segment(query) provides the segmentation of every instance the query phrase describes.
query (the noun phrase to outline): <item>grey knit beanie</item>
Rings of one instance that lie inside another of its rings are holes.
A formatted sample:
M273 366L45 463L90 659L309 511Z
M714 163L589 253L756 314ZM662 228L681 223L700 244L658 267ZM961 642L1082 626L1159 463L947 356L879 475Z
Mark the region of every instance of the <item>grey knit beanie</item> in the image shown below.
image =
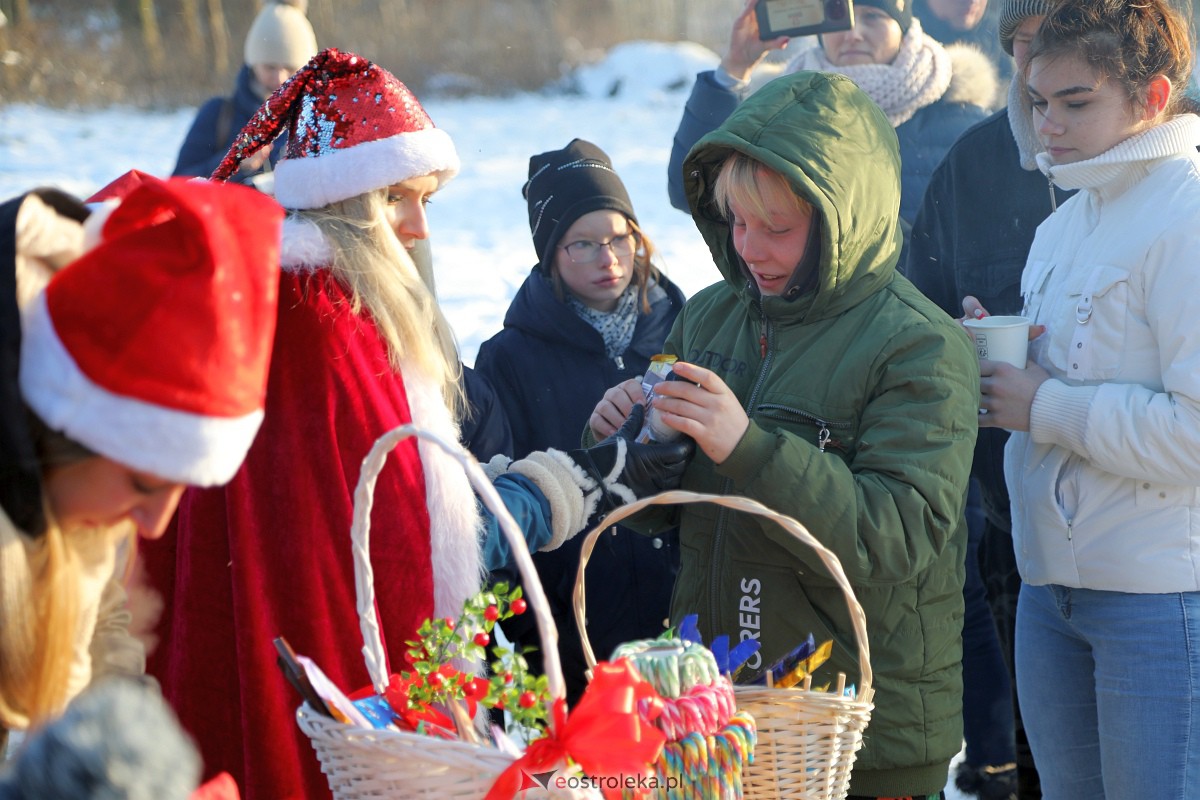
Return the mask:
M1025 19L1032 16L1043 16L1049 13L1052 3L1048 0L1004 0L999 18L999 36L1002 47L1008 54L1013 55L1013 42L1016 30Z

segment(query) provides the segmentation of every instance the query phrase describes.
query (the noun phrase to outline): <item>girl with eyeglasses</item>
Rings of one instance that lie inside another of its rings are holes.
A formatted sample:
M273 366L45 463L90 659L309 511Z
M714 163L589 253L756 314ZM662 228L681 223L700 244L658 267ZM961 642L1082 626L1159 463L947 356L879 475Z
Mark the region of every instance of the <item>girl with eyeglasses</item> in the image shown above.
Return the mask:
M510 304L502 330L481 346L475 366L496 388L512 429L515 458L546 447L576 447L593 407L608 387L644 373L652 356L660 352L667 333L685 300L680 290L654 267L654 246L640 228L627 192L604 150L578 138L565 147L530 157L529 178L523 189L538 262ZM678 559L674 531L650 540L629 532L603 537L589 563L589 586L603 586L604 601L589 603L589 634L597 653L606 653L623 641L661 633ZM569 599L582 543L574 539L555 551L534 556L554 609L569 694L576 697L585 685L583 657ZM511 632L525 642L536 634L531 629Z

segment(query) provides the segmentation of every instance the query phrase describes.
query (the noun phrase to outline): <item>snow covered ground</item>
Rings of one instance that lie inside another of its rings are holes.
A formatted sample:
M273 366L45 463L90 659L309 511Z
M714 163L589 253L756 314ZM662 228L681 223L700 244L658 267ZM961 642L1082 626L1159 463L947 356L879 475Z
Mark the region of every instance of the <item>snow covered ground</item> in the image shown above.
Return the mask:
M665 182L672 138L696 72L716 65L717 54L692 44L629 43L615 48L606 60L575 75L577 94L528 94L505 98L429 99L422 101L435 123L453 137L463 165L459 176L432 199L430 218L440 300L454 328L466 363L472 363L480 343L500 329L508 303L535 261L521 188L527 176L529 155L563 147L575 136L590 140L607 151L627 186L642 226L662 252L664 271L689 295L720 278L689 216L670 207ZM123 108L82 112L0 105L0 200L38 185L52 185L84 197L132 167L159 176L168 176L195 110L155 114ZM946 800L966 800L950 785Z

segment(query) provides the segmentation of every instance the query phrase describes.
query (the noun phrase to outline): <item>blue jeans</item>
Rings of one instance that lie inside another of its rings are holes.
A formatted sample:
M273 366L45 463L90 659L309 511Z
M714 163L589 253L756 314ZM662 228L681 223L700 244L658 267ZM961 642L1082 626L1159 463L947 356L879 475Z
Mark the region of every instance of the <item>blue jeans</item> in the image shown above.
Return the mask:
M1200 797L1200 592L1168 594L1133 594L1061 587L1024 585L1021 589L1017 615L1016 647L1018 698L1046 800L1193 800Z

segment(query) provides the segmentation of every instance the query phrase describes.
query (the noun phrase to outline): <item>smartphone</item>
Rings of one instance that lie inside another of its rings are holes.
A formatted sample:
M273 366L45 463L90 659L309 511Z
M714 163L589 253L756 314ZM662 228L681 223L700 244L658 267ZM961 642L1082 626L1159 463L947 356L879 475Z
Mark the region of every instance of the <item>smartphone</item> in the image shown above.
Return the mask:
M767 41L781 36L798 37L830 32L848 30L853 26L853 0L757 0L756 9L760 40Z

